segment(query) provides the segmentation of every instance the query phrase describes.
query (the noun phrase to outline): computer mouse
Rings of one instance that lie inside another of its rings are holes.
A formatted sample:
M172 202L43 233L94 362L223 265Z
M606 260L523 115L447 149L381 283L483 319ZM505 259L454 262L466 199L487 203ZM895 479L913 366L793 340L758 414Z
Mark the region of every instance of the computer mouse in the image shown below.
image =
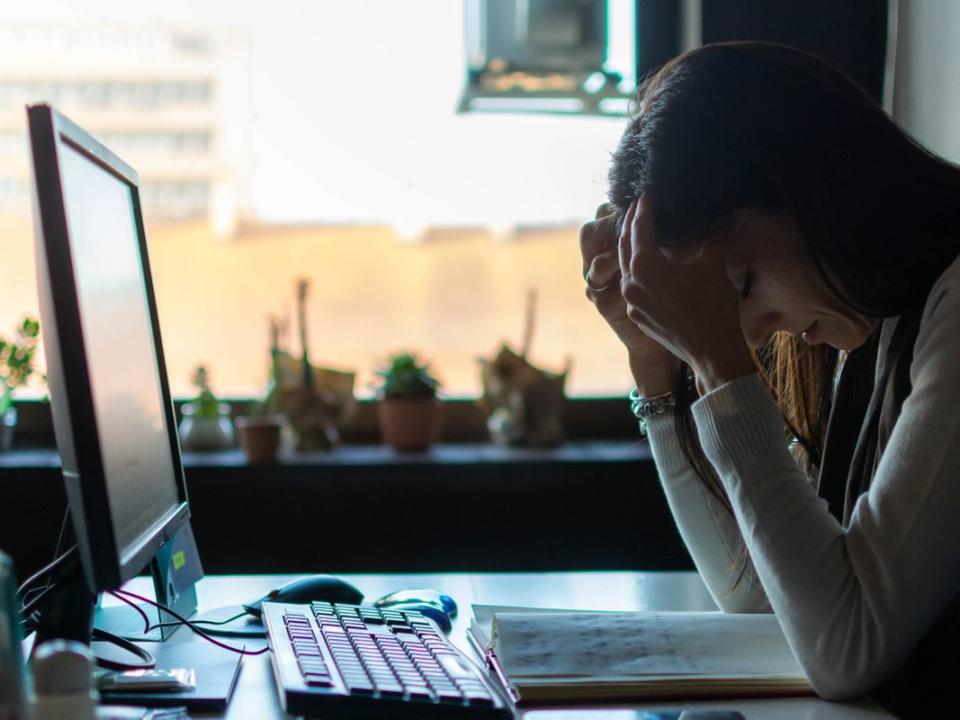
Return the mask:
M444 633L449 633L452 627L452 622L450 617L439 604L423 602L398 602L387 606L381 606L381 609L388 610L412 612L416 611L421 613L434 621Z
M292 581L277 589L272 590L262 597L242 606L248 613L257 617L261 617L261 603L265 601L287 603L304 604L316 601L336 603L355 604L360 604L364 596L357 588L345 581L330 575L314 575Z
M397 603L423 603L437 605L451 618L456 617L458 612L456 602L450 596L428 588L401 590L385 595L373 602L374 606L386 609Z

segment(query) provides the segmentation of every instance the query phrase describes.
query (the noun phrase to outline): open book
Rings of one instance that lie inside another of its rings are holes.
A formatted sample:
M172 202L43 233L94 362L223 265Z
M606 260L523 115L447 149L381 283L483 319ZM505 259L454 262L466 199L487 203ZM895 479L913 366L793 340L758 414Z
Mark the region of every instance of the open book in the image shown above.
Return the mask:
M786 641L773 614L727 614L716 612L610 612L564 611L474 605L468 636L515 702L524 704L608 700L775 696L804 695L814 693Z

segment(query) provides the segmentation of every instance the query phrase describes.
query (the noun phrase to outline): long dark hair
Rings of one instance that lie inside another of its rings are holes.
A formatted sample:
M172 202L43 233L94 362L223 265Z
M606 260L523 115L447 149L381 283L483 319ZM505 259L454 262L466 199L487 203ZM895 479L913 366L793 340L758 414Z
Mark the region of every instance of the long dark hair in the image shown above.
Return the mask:
M671 249L725 234L744 210L789 216L797 223L803 242L828 286L843 304L868 317L892 317L924 301L937 278L960 252L960 170L919 145L849 78L822 60L797 49L769 43L741 42L706 46L676 57L644 82L637 96L637 110L612 158L609 197L622 216L632 199L649 190L655 198L657 244ZM831 402L832 379L838 353L827 346L810 347L782 333L757 355L757 363L784 416L786 429L803 447L801 461L811 473L819 467ZM683 445L700 476L729 509L722 487L699 448L688 404L696 397L687 377L681 384L676 420Z

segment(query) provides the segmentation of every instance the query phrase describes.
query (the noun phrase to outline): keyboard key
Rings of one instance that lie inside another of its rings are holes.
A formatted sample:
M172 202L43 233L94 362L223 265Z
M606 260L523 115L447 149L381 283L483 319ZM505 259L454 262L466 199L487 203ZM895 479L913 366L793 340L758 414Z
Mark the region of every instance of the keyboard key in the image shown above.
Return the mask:
M362 666L358 667L343 667L338 664L338 667L345 682L356 681L370 681L370 675Z
M456 690L442 689L437 689L436 692L437 699L442 703L463 704L464 699L460 692Z
M472 691L465 693L468 704L474 706L491 706L495 703L489 694L483 694Z
M305 684L312 687L329 687L333 686L333 680L328 676L306 676L304 680Z
M374 690L373 684L368 681L352 681L347 683L347 688L350 693L357 694L373 694Z
M331 675L325 666L301 665L300 667L302 676L323 676L328 677Z
M408 685L407 692L411 699L418 700L428 701L432 700L434 696L428 689L420 687L409 687Z
M373 662L367 662L365 666L368 672L382 676L395 677L393 672L386 663L381 664Z

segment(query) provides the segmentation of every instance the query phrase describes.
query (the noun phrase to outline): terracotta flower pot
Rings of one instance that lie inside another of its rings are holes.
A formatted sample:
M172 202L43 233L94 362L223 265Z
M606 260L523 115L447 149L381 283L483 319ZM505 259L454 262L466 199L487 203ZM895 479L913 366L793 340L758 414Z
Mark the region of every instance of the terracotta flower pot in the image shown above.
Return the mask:
M283 419L277 416L255 417L244 416L236 418L236 426L239 432L240 443L250 464L259 464L276 462L281 444L281 432L283 425Z
M423 451L439 439L442 431L443 411L442 403L434 397L416 398L394 396L380 399L377 406L378 418L381 434L385 442L398 451Z

